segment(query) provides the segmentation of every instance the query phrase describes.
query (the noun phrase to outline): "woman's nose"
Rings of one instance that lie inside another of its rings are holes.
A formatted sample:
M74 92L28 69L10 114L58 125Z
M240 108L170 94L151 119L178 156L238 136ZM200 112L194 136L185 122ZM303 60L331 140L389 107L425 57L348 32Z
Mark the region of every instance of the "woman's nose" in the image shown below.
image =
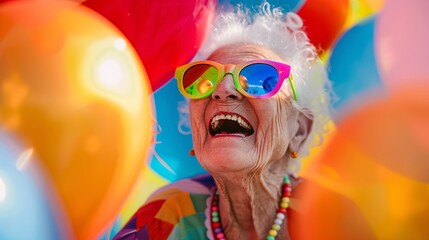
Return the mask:
M217 100L225 100L223 101L230 100L239 100L243 99L243 95L239 92L236 89L234 85L233 78L231 74L227 73L225 75L212 94L212 99Z

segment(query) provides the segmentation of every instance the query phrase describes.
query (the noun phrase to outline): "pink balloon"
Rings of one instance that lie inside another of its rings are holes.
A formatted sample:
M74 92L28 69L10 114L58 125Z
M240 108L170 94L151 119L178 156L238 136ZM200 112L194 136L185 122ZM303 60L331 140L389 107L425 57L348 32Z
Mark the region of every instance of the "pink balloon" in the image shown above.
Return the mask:
M425 0L411 0L407 1L399 0L386 0L384 8L380 12L377 22L375 36L376 58L382 79L388 88L396 88L408 84L417 84L421 87L429 87L429 64L428 60L429 54L429 33L427 25L429 21L429 1Z

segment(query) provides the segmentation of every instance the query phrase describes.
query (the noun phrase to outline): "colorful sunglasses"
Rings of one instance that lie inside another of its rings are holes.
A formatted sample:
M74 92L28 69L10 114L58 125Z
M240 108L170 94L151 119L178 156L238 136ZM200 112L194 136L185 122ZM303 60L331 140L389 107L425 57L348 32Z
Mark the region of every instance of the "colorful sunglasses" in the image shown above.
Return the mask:
M178 88L183 95L191 99L200 99L205 98L211 95L226 74L232 74L235 87L237 91L247 97L254 98L268 98L274 96L280 89L284 81L288 79L291 87L294 99L298 99L292 75L290 73L291 67L284 63L263 59L259 59L236 65L231 64L223 65L216 62L206 60L191 63L181 66L176 69L175 76L178 82Z

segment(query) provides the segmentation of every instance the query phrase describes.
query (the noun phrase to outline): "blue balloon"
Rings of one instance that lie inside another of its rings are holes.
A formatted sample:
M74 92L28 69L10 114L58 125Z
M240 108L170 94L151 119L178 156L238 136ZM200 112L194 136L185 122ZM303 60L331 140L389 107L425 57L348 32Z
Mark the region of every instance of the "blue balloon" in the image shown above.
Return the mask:
M252 12L258 12L258 7L264 2L268 2L271 6L275 7L279 7L283 9L284 11L288 11L297 12L302 6L305 2L305 0L266 0L268 1L262 0L219 0L219 4L221 9L227 7L235 6L237 5L241 5L246 8L250 10Z
M374 89L380 89L382 85L376 64L374 46L374 30L377 17L374 15L367 18L350 29L340 38L334 47L328 62L330 67L328 73L333 86L333 89L339 100L334 103L334 108L339 109L346 103L353 99L358 98L361 94Z
M156 136L155 152L150 162L150 167L156 172L169 181L174 181L207 172L201 166L195 157L189 155L189 151L193 148L192 139L188 122L186 121L179 127L180 123L186 115L180 114L177 108L182 107L186 108L186 100L180 93L177 87L177 82L173 79L154 93L155 108L159 133ZM182 133L187 132L187 134Z
M21 168L18 160L20 156L25 150L9 135L0 130L0 239L26 240L51 239L69 239L65 231L65 222L61 220L61 215L52 200L46 193L47 187L41 185L41 178L31 157L28 163Z

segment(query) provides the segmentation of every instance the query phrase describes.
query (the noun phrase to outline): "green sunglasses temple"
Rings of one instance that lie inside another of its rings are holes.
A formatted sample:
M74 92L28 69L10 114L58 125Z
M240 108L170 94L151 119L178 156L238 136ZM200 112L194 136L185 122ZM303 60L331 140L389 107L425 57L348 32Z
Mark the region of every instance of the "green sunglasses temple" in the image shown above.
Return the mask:
M295 85L294 81L293 76L294 75L290 74L289 78L288 78L290 86L291 86L291 88L294 100L297 101L298 101L298 96Z

